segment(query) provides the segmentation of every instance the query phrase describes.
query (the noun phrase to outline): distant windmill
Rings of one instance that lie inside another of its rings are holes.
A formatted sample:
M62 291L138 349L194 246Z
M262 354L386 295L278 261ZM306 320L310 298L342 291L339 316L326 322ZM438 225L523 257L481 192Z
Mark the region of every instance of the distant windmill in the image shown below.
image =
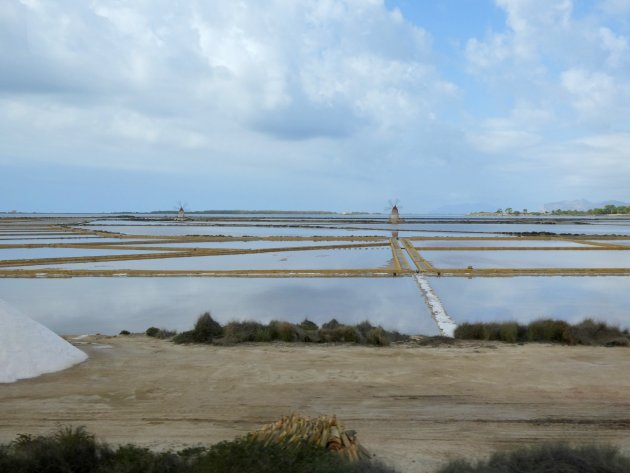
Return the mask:
M400 202L398 198L389 200L389 206L385 209L390 211L390 215L389 222L392 224L397 224L401 222L399 214L399 209L401 209Z
M181 221L185 220L185 212L188 208L186 203L183 203L179 200L176 208L178 208L178 214L176 220Z

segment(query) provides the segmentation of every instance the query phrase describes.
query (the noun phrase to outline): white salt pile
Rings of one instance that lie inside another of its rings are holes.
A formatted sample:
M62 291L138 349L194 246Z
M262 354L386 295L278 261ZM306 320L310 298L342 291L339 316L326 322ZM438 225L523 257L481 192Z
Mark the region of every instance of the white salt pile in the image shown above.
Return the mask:
M68 368L87 359L87 355L44 326L22 314L0 299L0 383L9 383L21 379L36 377L42 374L63 370Z

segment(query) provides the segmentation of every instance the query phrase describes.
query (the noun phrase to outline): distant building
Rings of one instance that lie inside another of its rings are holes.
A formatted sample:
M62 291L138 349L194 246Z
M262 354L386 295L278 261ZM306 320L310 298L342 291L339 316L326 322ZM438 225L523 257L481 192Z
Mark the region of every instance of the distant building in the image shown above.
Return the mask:
M390 217L390 222L391 224L395 224L399 223L400 219L399 215L399 211L397 207L397 205L394 205L391 210Z
M177 220L184 220L185 218L185 214L183 206L180 206L178 213Z

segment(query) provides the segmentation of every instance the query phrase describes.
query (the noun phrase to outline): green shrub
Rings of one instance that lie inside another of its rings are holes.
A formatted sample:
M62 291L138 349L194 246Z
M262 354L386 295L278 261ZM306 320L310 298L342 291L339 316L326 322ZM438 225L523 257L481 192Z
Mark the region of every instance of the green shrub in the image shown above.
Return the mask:
M627 473L630 469L630 458L620 455L616 448L608 446L595 446L573 447L561 444L549 444L545 445L521 449L505 453L496 453L486 461L482 461L474 464L464 460L459 460L452 462L440 469L438 473L580 473Z
M316 324L306 319L298 325L287 322L274 320L267 325L254 321L230 322L223 327L212 319L208 312L199 317L193 330L187 331L177 334L153 327L147 328L146 335L160 338L166 338L166 334L173 336L173 343L210 343L218 345L228 345L246 342L268 342L273 341L319 343L332 342L370 344L380 346L387 346L394 341L408 340L410 338L397 332L388 332L380 326L376 327L366 321L354 326L344 325L333 319L318 329Z
M0 472L15 473L235 473L269 473L273 472L300 473L396 473L392 470L377 463L365 461L357 463L349 463L340 456L323 448L315 448L304 443L292 445L274 443L267 445L244 438L219 443L208 448L200 447L184 449L178 452L153 452L149 449L131 445L120 446L115 451L105 444L98 442L82 428L65 427L50 435L33 437L28 435L19 435L15 441L7 445L0 445Z
M602 322L596 322L591 319L587 319L576 325L569 327L566 335L568 343L584 345L624 346L630 346L630 341L627 334L623 332L617 327L612 327Z
M258 322L252 321L234 322L230 322L223 328L223 334L226 340L233 343L254 342L268 342L272 340L272 333L268 326L265 326Z
M375 327L371 325L369 321L365 320L355 326L356 330L361 334L363 338L367 338L368 333L375 328Z
M334 318L327 322L322 325L322 329L334 329L340 326L341 324Z
M107 446L97 443L93 435L89 434L82 428L62 427L52 435L42 436L19 435L16 440L7 446L2 446L0 457L0 471L23 473L58 472L89 473L95 470L100 463L108 460L112 453Z
M384 346L390 346L391 341L387 332L381 327L377 327L371 329L366 335L366 343L371 345Z
M307 319L304 319L298 326L302 329L306 331L315 331L319 329L318 325L315 323Z
M176 335L176 333L177 332L164 329L160 329L156 327L150 327L144 332L147 336L155 338L162 339L170 338Z
M269 327L271 332L272 340L278 340L288 342L294 342L299 340L297 328L295 325L288 322L278 321L270 321Z
M181 333L174 337L173 341L176 343L212 343L213 339L221 337L223 334L223 329L219 323L213 320L209 312L207 312L198 317L193 330Z
M484 324L480 323L464 323L457 326L454 332L454 338L460 339L485 340L484 329Z
M567 331L571 325L563 321L548 319L542 319L531 322L527 327L527 341L538 342L568 343L567 336Z
M357 329L351 326L341 324L333 329L321 329L320 334L322 341L327 342L342 342L360 343L362 339L361 335Z
M456 339L483 340L493 340L513 343L526 341L535 342L562 343L572 345L621 346L630 346L630 339L627 332L600 322L588 319L576 325L571 325L564 321L548 319L541 319L532 322L525 326L513 322L497 323L475 323L471 324L465 323L458 326L453 334Z
M510 343L515 343L519 341L519 326L515 321L510 323L504 323L499 325L498 332L498 340Z

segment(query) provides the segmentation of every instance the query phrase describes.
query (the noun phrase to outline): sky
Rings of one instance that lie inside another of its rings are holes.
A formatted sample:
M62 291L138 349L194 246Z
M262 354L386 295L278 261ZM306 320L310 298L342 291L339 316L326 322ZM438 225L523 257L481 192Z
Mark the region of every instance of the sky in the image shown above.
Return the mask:
M97 212L171 210L184 201L189 209L267 209L383 212L391 199L400 199L404 213L487 210L506 208L538 210L547 202L580 199L630 201L630 0L203 0L3 0L0 4L0 211Z

